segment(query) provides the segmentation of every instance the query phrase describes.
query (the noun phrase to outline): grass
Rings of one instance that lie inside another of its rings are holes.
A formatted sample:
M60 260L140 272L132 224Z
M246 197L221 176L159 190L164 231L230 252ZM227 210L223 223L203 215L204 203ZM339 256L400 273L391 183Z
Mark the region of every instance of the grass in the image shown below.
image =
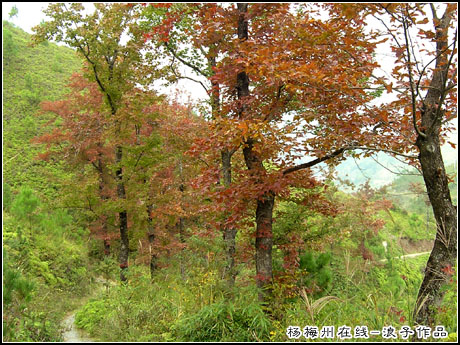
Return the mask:
M405 260L395 260L385 265L370 265L368 272L363 272L361 258L349 258L350 263L358 267L352 276L347 265L335 266L333 286L328 295L314 299L301 289L296 298L282 299L273 304L277 310L267 310L257 300L257 291L246 277L238 277L233 300L219 281L217 262L211 267L200 267L189 261L186 267L186 279L182 280L178 261L171 260L171 266L161 269L151 282L147 270L139 267L132 269L130 285L111 287L110 291L89 302L79 313L81 319L92 325L83 327L100 341L289 341L286 331L289 326L316 326L320 330L325 326L334 326L336 331L343 326L351 327L352 334L356 326L367 326L368 330L380 330L391 325L398 331L405 325L414 326L411 317L422 274L422 269L428 256L424 256ZM444 317L445 326L451 335L456 332L455 322ZM380 335L350 340L389 341ZM306 340L302 335L298 340Z

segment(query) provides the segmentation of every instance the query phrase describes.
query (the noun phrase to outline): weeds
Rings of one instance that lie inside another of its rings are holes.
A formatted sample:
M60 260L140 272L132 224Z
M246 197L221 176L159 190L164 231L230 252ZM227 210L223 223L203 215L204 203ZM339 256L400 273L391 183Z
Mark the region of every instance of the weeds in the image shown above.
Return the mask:
M340 299L334 296L325 296L320 298L315 301L312 300L314 299L309 299L305 289L303 289L305 288L301 289L301 295L305 304L306 308L307 311L310 317L313 324L315 324L315 314L318 314L323 308L325 306L330 302L333 301L341 301Z

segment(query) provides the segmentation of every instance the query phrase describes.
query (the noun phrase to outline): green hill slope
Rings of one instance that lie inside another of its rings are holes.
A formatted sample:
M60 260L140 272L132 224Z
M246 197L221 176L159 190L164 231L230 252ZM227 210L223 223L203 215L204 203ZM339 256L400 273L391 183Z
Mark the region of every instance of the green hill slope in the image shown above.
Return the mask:
M46 122L46 118L35 116L39 108L39 103L43 100L49 100L58 99L66 90L66 85L70 76L81 68L81 61L73 50L69 48L50 43L46 43L33 48L29 46L30 35L7 21L3 21L3 179L3 183L15 191L20 187L26 185L39 192L41 197L52 197L54 189L49 180L53 181L52 176L63 172L57 163L53 164L46 164L35 159L39 148L30 143L31 139L40 133L42 124Z
M400 207L406 209L407 211L422 214L426 212L426 208L429 204L428 197L426 193L426 188L422 176L417 175L417 171L413 170L408 172L412 174L398 176L388 187L387 190L389 198ZM451 193L451 197L454 204L457 204L457 175L456 177L457 170L455 164L446 166L446 170L449 176L451 176L452 180L449 184L449 188Z
M3 228L3 341L41 342L62 340L60 322L66 312L75 305L75 296L87 295L91 281L87 242L90 234L83 218L62 208L50 207L48 200L54 201L59 187L58 178L68 174L60 163L35 160L40 147L30 144L31 139L42 132L42 124L46 123L46 117L36 117L40 101L58 99L65 91L70 75L80 69L81 63L75 52L68 48L49 43L33 48L28 46L30 35L4 20L3 27Z

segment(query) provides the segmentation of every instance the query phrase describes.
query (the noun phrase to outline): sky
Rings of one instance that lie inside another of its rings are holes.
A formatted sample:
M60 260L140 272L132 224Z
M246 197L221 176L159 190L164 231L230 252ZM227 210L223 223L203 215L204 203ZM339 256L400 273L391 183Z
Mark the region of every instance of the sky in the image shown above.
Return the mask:
M42 9L47 7L48 3L42 2L2 2L2 20L7 20L22 28L22 29L31 34L32 34L31 28L39 24L42 20L46 20L46 16L42 13ZM16 6L18 10L18 16L10 20L9 18L9 14L13 6Z
M41 2L2 2L2 19L12 22L27 32L32 34L32 27L38 25L43 20L47 21L47 17L42 13L42 9L46 8L49 3ZM186 80L180 81L179 88L184 92L190 95L193 100L204 99L206 95L202 87L197 84ZM374 179L373 186L378 187L390 182L396 175L390 173L382 167L380 173ZM453 148L446 144L443 148L443 156L446 164L451 164L457 161L458 150ZM397 170L402 165L394 159L393 166L390 162L386 164L390 170ZM456 118L455 126L457 130L449 140L458 144L458 123ZM17 6L18 12L18 16L9 20L9 14L13 6ZM388 61L388 52L381 50L376 57L383 60ZM363 167L369 164L370 157L357 162L357 164ZM349 171L347 167L342 173L339 166L339 176L345 178ZM365 175L365 168L361 169L357 169L356 175ZM346 162L343 166L350 167L350 162ZM174 88L170 87L169 91L172 92ZM90 5L90 3L85 3L85 6ZM382 65L386 65L385 61Z

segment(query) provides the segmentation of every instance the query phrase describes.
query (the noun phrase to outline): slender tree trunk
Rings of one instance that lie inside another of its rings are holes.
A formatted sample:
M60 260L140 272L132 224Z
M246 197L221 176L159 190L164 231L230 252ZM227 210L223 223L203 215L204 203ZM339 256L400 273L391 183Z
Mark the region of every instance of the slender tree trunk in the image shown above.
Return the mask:
M223 235L224 245L226 256L226 266L224 272L224 276L227 282L228 287L232 288L234 285L236 277L235 263L236 243L236 239L237 229L231 226L224 224L223 229ZM231 159L232 153L227 149L221 151L222 166L223 176L223 181L226 188L230 187L231 183ZM227 219L229 215L225 213L224 217Z
M181 182L179 186L179 190L181 193L180 207L183 212L185 204L184 198L184 194L185 188L183 174L182 157L179 160L179 175ZM179 231L179 238L182 245L185 245L185 223L184 225L185 219L181 215L177 224L176 225ZM183 255L185 247L181 248L180 261L180 268L181 278L185 281L185 266L184 259Z
M272 218L275 194L271 192L266 192L261 199L257 200L256 219L256 254L255 258L256 264L256 277L257 285L260 289L259 296L259 301L266 302L271 294L272 275L272 248L273 244L272 223ZM261 159L253 149L254 141L252 138L247 138L243 152L247 167L252 173L261 176L266 172ZM239 110L239 116L241 120L246 112L245 98L249 96L249 77L245 71L242 71L237 74L237 95L242 104ZM238 26L238 38L243 41L248 39L247 3L238 3L237 6L239 11Z
M157 263L156 265L157 258L156 254L153 253L153 245L155 237L155 235L152 216L151 215L153 210L153 206L154 205L150 204L147 206L148 220L148 231L147 235L149 242L150 265L150 274L152 279L157 267Z
M185 235L184 218L180 216L177 226L179 230L179 237L181 244L185 244ZM186 279L185 271L184 252L185 248L181 248L180 261L180 272L182 280Z
M231 289L234 285L236 277L235 265L236 237L237 229L231 226L225 224L230 214L224 214L224 226L223 224L222 229L224 244L224 250L226 254L226 264L224 270L223 275L227 282L228 287ZM223 181L225 187L228 188L232 184L231 169L231 159L234 152L224 148L221 152L221 158ZM214 81L211 81L212 88L211 93L211 106L214 120L221 116L220 111L220 87L218 83ZM212 67L216 67L216 57L208 58L208 64Z
M105 195L105 169L103 164L101 158L99 158L97 167L99 174L99 193L102 203L108 199L107 195ZM102 229L104 249L104 255L109 257L110 253L110 241L108 233L107 218L106 214L101 217L102 219Z
M424 100L421 115L421 129L417 129L417 123L413 123L418 134L416 144L420 151L419 158L428 195L433 211L437 226L436 239L425 270L425 275L419 291L414 312L414 319L419 325L435 326L435 316L444 296L445 290L441 288L450 281L452 267L456 264L457 254L457 209L452 203L444 164L441 153L440 136L442 121L445 117L443 103L446 94L449 66L450 68L449 56L446 51L448 46L448 29L453 17L453 9L447 7L442 17L434 23L436 28L436 64L427 94Z
M438 308L442 301L445 292L441 287L450 281L449 267L455 267L457 255L457 209L452 203L450 192L448 188L448 182L440 149L439 136L435 135L427 135L426 138L418 137L417 144L420 150L420 160L425 183L436 221L437 229L434 245L425 270L425 275L418 294L415 312L415 320L418 324L430 326L434 326L434 318Z
M120 273L120 280L123 282L127 281L126 273L129 265L128 261L129 257L129 240L128 233L127 214L126 210L122 210L124 211L119 212L119 219L120 239L121 241L119 257ZM122 156L122 147L117 145L116 152L116 163L118 166L116 171L117 185L117 195L119 199L125 199L126 197L125 187L123 181L123 170L121 166Z

